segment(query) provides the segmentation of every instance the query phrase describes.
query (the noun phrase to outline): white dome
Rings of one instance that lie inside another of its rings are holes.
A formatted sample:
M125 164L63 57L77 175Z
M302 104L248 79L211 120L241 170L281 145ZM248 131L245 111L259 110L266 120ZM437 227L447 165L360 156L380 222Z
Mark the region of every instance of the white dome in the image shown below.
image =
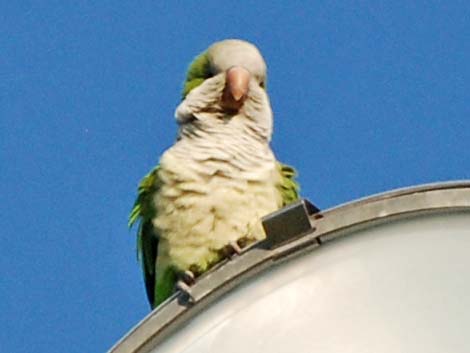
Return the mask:
M184 353L209 352L320 352L324 353L405 352L469 352L467 329L470 324L470 215L470 183L462 182L426 186L400 190L364 199L304 218L298 212L305 210L303 205L286 210L266 219L268 233L272 232L272 242L263 244L228 262L199 280L192 290L194 304L188 304L174 297L152 313L112 349L113 353L135 352ZM277 243L287 232L286 223L301 233L306 221L311 230L289 242Z

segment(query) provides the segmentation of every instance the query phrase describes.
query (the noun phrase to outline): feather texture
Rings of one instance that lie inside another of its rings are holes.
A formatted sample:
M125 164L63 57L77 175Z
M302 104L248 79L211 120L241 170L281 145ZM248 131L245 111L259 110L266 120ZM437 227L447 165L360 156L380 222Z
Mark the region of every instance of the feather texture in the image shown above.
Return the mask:
M206 271L225 256L224 250L228 244L242 240L244 244L264 239L265 235L261 225L261 217L297 200L299 196L299 186L295 180L296 174L294 168L276 161L269 145L272 132L272 114L268 97L264 87L266 80L266 67L258 50L251 44L234 39L217 43L196 58L189 68L183 91L183 99L175 114L180 127L177 140L161 157L160 164L144 177L139 185L137 199L129 217L129 227L138 223L137 238L138 255L142 266L148 298L153 308L171 295L179 272L190 269L197 274ZM238 111L228 111L220 104L226 81L225 71L234 65L244 65L252 77L243 105Z
M159 238L151 221L156 215L155 209L152 204L152 197L159 191L161 183L158 177L159 166L158 166L144 177L140 183L138 189L138 196L129 216L129 228L138 224L137 239L137 243L138 257L142 267L148 300L152 308L156 307L173 293L176 280L177 271L172 267L167 268L165 273L161 278L161 284L156 291L156 262L158 250L158 244ZM277 188L282 197L282 207L299 200L299 186L295 179L297 173L293 167L278 162L277 165L281 175L281 182L277 184Z

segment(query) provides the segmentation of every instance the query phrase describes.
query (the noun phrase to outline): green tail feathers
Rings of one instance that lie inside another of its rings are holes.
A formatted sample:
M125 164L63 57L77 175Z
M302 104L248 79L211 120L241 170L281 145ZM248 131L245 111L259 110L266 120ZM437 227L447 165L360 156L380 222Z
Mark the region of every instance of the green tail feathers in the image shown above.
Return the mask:
M172 295L175 289L176 284L178 279L178 271L173 267L169 266L163 270L163 274L159 277L157 282L154 288L154 300L150 303L153 309L156 307Z

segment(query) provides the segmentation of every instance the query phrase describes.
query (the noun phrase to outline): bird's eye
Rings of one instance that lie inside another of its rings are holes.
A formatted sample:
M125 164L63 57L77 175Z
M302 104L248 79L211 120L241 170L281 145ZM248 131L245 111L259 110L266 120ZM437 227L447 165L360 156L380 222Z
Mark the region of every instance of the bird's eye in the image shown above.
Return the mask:
M206 78L206 79L214 77L216 74L214 73L212 68L208 65L208 66L205 71L204 74L204 78Z
M261 88L265 88L265 82L264 81L260 81L259 85Z

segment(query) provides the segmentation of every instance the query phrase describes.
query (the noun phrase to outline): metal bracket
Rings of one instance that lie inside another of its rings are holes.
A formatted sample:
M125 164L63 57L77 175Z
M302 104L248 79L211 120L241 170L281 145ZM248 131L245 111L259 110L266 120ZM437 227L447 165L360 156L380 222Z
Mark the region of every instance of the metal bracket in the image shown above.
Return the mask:
M304 198L302 200L287 206L262 218L262 224L266 234L266 239L263 243L268 249L272 249L301 236L314 230L308 217L319 212L321 210Z

